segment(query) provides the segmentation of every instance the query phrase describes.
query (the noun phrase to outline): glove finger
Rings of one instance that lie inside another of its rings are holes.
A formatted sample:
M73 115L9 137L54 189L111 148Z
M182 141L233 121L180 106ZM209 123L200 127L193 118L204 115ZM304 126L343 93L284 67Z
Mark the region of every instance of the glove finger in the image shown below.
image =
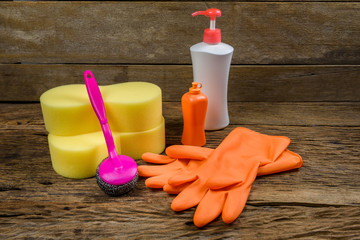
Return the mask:
M221 213L226 199L226 195L227 195L225 191L217 191L209 190L201 200L195 212L194 217L194 224L198 227L202 227L209 223L219 216Z
M186 187L190 185L192 183L186 183L181 185L175 186L169 184L165 184L163 188L164 191L170 194L176 194L176 195L183 191Z
M251 183L255 180L258 168L259 168L259 161L254 159L252 160L249 159L249 161L242 161L238 164L237 168L232 168L231 164L228 167L228 171L224 172L220 170L208 179L205 185L214 190L219 189L220 189L237 184L246 182L251 181Z
M177 186L187 183L195 181L197 178L198 180L198 176L194 173L186 171L183 171L183 172L173 176L169 178L168 182L170 185Z
M184 171L179 171L170 178L169 179L168 183L164 189L164 191L173 194L177 194L182 191L185 187L189 185L197 179L198 179L198 176L194 173L198 171L196 170L206 161L194 161L190 160L186 166L187 167L182 170Z
M169 157L177 159L183 159L202 160L206 160L214 150L214 149L202 147L185 145L173 145L169 147L168 147L165 152Z
M248 198L250 192L251 186L252 185L241 185L243 186L234 187L233 189L229 190L223 209L222 216L223 221L228 224L233 222L240 215L244 208Z
M168 182L169 177L174 173L171 172L169 173L151 177L145 180L145 185L150 188L163 188Z
M208 190L208 188L204 186L200 179L199 179L194 182L188 186L181 192L177 196L172 202L171 207L172 210L176 211L180 211L196 206L200 201L206 193Z
M161 164L165 164L170 163L176 160L176 159L168 157L168 156L158 154L147 152L143 154L141 158L145 161L150 163Z
M138 171L140 176L145 177L151 177L160 175L176 171L183 168L184 167L186 163L182 161L174 161L174 162L164 165L155 165L151 166L147 165L142 165L138 166Z
M287 149L286 149L274 162L260 167L258 170L257 176L267 175L280 172L287 171L293 169L300 168L303 164L303 162L301 156Z
M206 164L206 161L196 161L190 160L186 166L186 167L182 173L180 172L179 172L169 179L169 184L172 185L176 186L195 181L198 177L196 173L198 173L198 169L204 164Z

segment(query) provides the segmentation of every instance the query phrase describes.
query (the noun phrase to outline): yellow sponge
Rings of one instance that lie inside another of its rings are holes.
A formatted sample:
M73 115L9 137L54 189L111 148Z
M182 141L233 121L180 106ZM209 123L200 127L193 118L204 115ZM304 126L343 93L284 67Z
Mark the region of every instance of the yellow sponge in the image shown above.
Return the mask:
M53 167L56 172L64 177L75 178L86 178L95 176L97 166L98 166L103 159L107 158L108 154L107 148L103 137L102 132L95 132L81 135L69 136L59 136L51 134L48 135L49 148ZM114 136L114 140L117 151L120 148L120 143L119 136Z
M71 178L87 178L95 175L97 166L108 156L108 152L103 134L100 130L99 132L90 133L72 136L60 136L49 134L48 139L53 168L60 175ZM117 152L131 157L135 159L140 159L143 152L148 152L161 153L165 147L165 126L163 118L162 122L156 127L146 131L127 133L113 132L113 136Z
M110 127L111 127L112 131L125 132L136 132L151 129L159 125L162 121L162 104L161 89L157 86L153 84L144 82L126 82L128 83L117 84L104 87L101 90L104 97L105 106Z
M73 84L57 87L49 90L41 95L40 100L45 126L49 133L48 140L53 167L57 173L63 176L73 178L85 178L94 176L99 163L108 156L108 152L99 122L93 110L84 84ZM114 139L117 150L119 154L127 155L138 160L144 152L162 153L165 147L165 125L162 113L162 104L161 89L156 85L145 82L129 82L105 86L100 86L108 120Z
M66 85L54 88L47 91L40 96L40 101L46 130L50 133L61 136L67 136L93 132L98 131L102 131L98 120L91 106L85 85L75 84L73 85Z
M145 82L129 82L105 86L100 86L110 127L112 131L125 132L131 132L144 131L158 126L162 120L162 112L161 89L157 86L153 84ZM40 99L46 130L52 134L63 136L77 135L101 130L98 120L93 110L89 100L85 85L78 84L66 85L51 89L42 94Z

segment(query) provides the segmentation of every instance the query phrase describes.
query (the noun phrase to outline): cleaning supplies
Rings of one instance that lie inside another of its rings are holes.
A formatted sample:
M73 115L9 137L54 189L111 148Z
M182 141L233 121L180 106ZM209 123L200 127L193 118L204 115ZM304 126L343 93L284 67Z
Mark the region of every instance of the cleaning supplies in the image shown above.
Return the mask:
M225 128L229 123L229 118L227 104L227 97L228 79L231 60L234 49L229 45L221 42L221 30L216 28L215 27L215 18L221 16L221 10L212 8L205 11L199 11L192 14L193 16L204 15L210 18L210 28L204 30L203 41L190 47L192 61L194 82L198 82L203 84L202 92L208 97L208 105L205 123L205 130L215 130Z
M183 125L182 144L186 145L201 146L206 145L205 131L204 127L207 107L208 101L206 96L200 91L202 84L195 82L193 82L191 87L188 92L183 95L181 100L182 104L183 120Z
M62 176L72 178L86 178L95 176L97 167L107 155L107 149L101 129L96 116L89 101L85 84L72 84L53 88L43 93L40 98L41 105L45 126L49 133L48 138L51 160L54 170ZM154 84L145 82L128 82L99 87L102 93L110 127L113 133L115 145L119 153L129 156L134 159L139 159L144 152L161 153L165 147L165 123L162 113L162 102L161 89Z
M181 211L199 204L194 217L195 226L201 227L213 220L221 213L225 223L229 223L235 220L240 214L246 202L252 183L257 175L269 174L301 167L303 162L300 156L286 149L291 141L285 137L264 135L244 128L235 128L224 140L216 150L200 147L176 145L168 147L165 151L169 158L150 153L143 154L143 160L160 163L162 161L168 164L161 166L139 166L139 175L150 177L145 183L150 187L163 187L164 191L178 195L172 203L171 208L176 211Z
M118 196L128 192L136 186L138 175L137 164L133 159L125 155L118 155L116 151L115 145L107 119L104 104L100 90L91 71L88 70L84 72L84 77L89 98L92 106L98 118L104 135L109 155L106 159L101 162L97 169L96 177L99 187L107 194L111 196Z

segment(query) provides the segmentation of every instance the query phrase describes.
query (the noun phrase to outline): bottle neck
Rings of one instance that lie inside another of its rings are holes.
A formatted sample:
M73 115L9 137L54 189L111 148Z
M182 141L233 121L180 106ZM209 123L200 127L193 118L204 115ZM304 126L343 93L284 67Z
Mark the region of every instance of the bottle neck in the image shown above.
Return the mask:
M193 87L189 88L189 93L192 94L199 94L200 92L201 87L202 89L202 84L197 82L192 82L192 86Z
M208 28L204 30L203 41L204 42L210 44L217 44L221 42L221 30L217 28L216 28L213 30L212 30L209 28Z
M215 30L215 20L210 20L210 30Z
M190 88L189 91L190 94L195 95L201 94L200 93L200 89L196 90Z

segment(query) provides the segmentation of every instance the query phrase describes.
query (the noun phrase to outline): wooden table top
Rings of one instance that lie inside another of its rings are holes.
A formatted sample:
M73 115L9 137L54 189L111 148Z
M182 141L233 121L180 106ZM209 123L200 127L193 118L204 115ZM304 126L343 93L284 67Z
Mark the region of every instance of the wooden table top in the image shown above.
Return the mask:
M220 218L200 229L193 225L194 208L180 212L175 212L170 209L170 203L174 197L160 190L149 189L144 184L144 178L140 178L135 190L124 196L115 198L106 196L98 187L94 178L77 180L65 178L55 173L52 169L45 130L39 103L2 103L0 110L0 144L1 148L0 177L0 238L69 239L89 238L112 239L167 239L172 238L195 239L201 238L218 239L222 238L267 239L306 239L315 238L328 239L332 238L351 239L360 237L360 105L356 102L304 102L294 103L271 102L229 102L231 124L223 130L206 132L207 146L215 148L230 131L239 125L266 134L288 136L292 141L289 149L301 155L304 162L303 167L297 170L256 178L245 208L239 218L231 224L224 224ZM180 102L164 102L163 107L166 124L166 145L180 144L182 129ZM139 165L146 164L141 160L136 160Z

